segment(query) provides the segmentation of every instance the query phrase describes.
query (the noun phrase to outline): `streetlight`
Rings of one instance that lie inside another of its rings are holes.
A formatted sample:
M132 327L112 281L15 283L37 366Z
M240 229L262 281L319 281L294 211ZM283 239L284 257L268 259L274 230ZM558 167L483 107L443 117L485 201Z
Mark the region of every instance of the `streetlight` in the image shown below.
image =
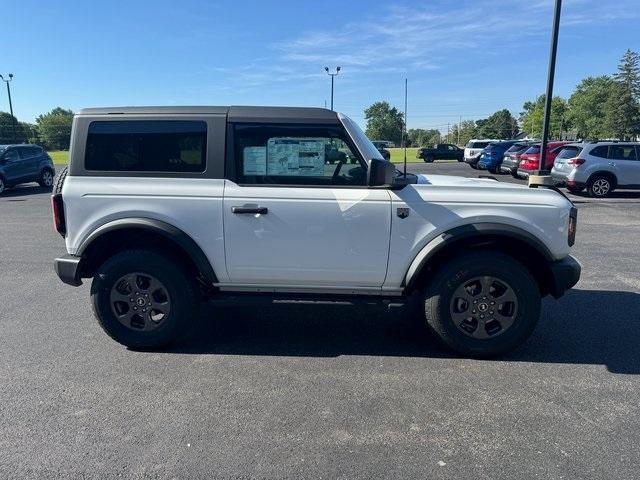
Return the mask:
M329 69L329 67L325 67L325 70L328 75L331 76L331 109L333 112L334 106L334 77L337 76L341 69L341 67L337 65L335 73L331 73Z
M556 59L560 18L561 12L562 0L555 0L554 13L552 27L552 34L550 50L550 56L548 69L547 84L544 113L542 140L540 151L540 161L537 174L534 178L529 177L529 184L549 184L551 180L549 176L549 171L546 166L546 154L550 124L550 118L552 106L552 101Z
M14 143L17 143L16 131L15 118L13 112L11 96L10 87L9 83L13 80L13 74L9 72L7 80L1 73L0 75L0 79L2 79L6 84L8 95L10 109L10 113L12 118L12 123L13 139Z

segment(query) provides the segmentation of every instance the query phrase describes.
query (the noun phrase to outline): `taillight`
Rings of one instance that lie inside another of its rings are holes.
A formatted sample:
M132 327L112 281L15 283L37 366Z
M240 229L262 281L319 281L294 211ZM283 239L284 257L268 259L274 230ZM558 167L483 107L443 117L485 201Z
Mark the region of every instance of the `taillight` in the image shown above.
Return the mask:
M64 237L66 234L66 223L64 213L64 206L63 201L62 194L58 193L51 196L51 200L52 206L54 227L57 232Z
M577 166L581 165L585 163L585 159L580 158L576 157L577 158L572 158L568 160L567 160L566 164L571 165Z
M577 228L577 209L574 207L572 207L570 212L568 230L568 244L570 247L574 245L576 236Z

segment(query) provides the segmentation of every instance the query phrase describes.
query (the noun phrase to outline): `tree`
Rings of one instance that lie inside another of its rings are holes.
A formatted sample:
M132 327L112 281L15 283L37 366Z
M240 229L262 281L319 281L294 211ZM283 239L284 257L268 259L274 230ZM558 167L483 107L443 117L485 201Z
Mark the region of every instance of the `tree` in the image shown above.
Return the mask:
M521 114L522 129L532 137L541 138L542 136L544 114L545 94L539 96L534 102L527 101L523 106L523 111ZM562 97L557 96L552 99L549 136L551 138L562 138L562 133L568 130L571 124L567 114L568 108L567 102Z
M475 121L471 120L465 120L458 124L454 124L452 128L449 136L447 142L450 143L455 143L461 146L466 145L470 139L478 137L478 130ZM460 131L458 136L458 130Z
M58 107L43 115L37 117L36 121L38 133L42 142L47 149L62 150L66 150L69 148L72 120L74 115L72 111Z
M627 50L618 67L618 71L614 76L614 81L608 98L604 105L604 126L611 136L623 139L633 138L640 133L640 56L635 52Z
M367 108L364 112L367 123L366 128L366 135L373 140L387 140L392 141L398 145L401 143L404 122L403 113L396 108L390 106L388 102L384 101L380 101L373 104Z
M490 116L488 118L476 121L478 136L483 138L506 139L515 137L519 131L517 119L513 117L509 110L503 109L494 113Z
M27 124L20 122L8 112L0 112L0 144L24 143L28 141L30 130ZM15 140L13 132L14 123L15 121Z
M605 122L605 105L612 93L613 85L613 80L608 76L601 76L599 77L588 77L582 80L568 100L568 109L567 116L575 128L579 138L590 139L606 138L610 133Z
M417 147L430 147L439 142L440 132L436 129L422 129L418 128L416 129L409 129L407 133L408 138L410 146Z

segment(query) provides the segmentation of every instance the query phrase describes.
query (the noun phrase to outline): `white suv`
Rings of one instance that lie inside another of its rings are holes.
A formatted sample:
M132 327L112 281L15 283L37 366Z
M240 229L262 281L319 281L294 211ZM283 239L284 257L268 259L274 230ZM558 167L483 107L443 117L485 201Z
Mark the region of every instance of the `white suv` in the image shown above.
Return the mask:
M604 141L606 142L576 143L565 146L555 160L551 175L557 184L564 185L573 193L578 193L586 188L590 196L597 197L605 197L615 190L627 188L640 189L640 143L634 142L622 142Z
M83 110L74 117L69 171L58 179L52 199L56 228L65 238L67 254L54 261L61 280L75 286L92 277L91 298L96 317L106 332L117 341L132 348L159 348L185 333L200 299L245 301L250 297L286 300L376 300L382 304L403 304L411 297L422 298L421 314L431 329L452 348L466 355L487 356L509 351L528 337L538 320L542 295L560 296L578 281L581 266L568 254L575 238L576 210L567 198L550 189L534 189L489 180L439 176L402 176L379 152L350 118L325 109L264 107L140 107ZM344 159L332 165L324 160L328 146L344 153Z

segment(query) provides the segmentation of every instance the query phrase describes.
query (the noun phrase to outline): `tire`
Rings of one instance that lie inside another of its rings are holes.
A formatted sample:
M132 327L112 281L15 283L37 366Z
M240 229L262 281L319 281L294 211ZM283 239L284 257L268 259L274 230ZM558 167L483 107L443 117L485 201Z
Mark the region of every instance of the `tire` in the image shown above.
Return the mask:
M43 188L50 189L53 187L54 183L54 175L52 171L48 168L45 168L41 173L40 177L38 181L39 185Z
M582 192L584 188L582 187L567 187L568 192L572 193L573 194L578 194Z
M525 341L532 333L539 319L541 304L541 299L537 283L528 270L513 257L495 251L482 251L463 255L449 262L437 272L425 290L424 311L427 324L443 343L460 354L471 357L493 357L510 351ZM460 292L468 292L469 303L462 299ZM493 317L488 320L480 320L481 311L488 312L485 317ZM469 313L469 318L462 318L458 324L454 320L454 316L463 317ZM496 298L487 291L486 285L490 285ZM498 298L514 299L500 304ZM481 289L479 294L475 293L479 285ZM471 300L478 302L475 307ZM485 278L494 280L488 280L483 284Z
M430 155L429 155L424 159L425 163L433 163L434 161L434 157Z
M4 192L7 187L3 177L1 175L0 178L0 195L4 193Z
M489 173L494 174L498 174L498 171L496 167L489 167L488 169Z
M53 188L53 192L54 194L58 194L62 192L63 185L65 180L68 173L68 166L65 166L58 174L55 178L54 181Z
M477 164L469 163L470 167L475 170L479 169L478 168Z
M195 310L196 298L193 282L180 265L171 261L166 255L146 250L127 250L116 254L97 269L91 287L91 299L94 313L100 325L107 334L116 341L132 349L154 349L163 347L177 340L186 334ZM143 314L133 311L139 308L144 310ZM154 315L158 321L151 320ZM118 317L117 312L123 313Z
M457 161L461 163L462 162L464 162L464 159L458 158Z
M511 170L511 176L516 179L519 179L520 178L517 173L517 170Z
M614 183L611 177L607 175L596 174L590 178L587 184L587 191L589 196L597 198L603 198L608 196L614 189Z

